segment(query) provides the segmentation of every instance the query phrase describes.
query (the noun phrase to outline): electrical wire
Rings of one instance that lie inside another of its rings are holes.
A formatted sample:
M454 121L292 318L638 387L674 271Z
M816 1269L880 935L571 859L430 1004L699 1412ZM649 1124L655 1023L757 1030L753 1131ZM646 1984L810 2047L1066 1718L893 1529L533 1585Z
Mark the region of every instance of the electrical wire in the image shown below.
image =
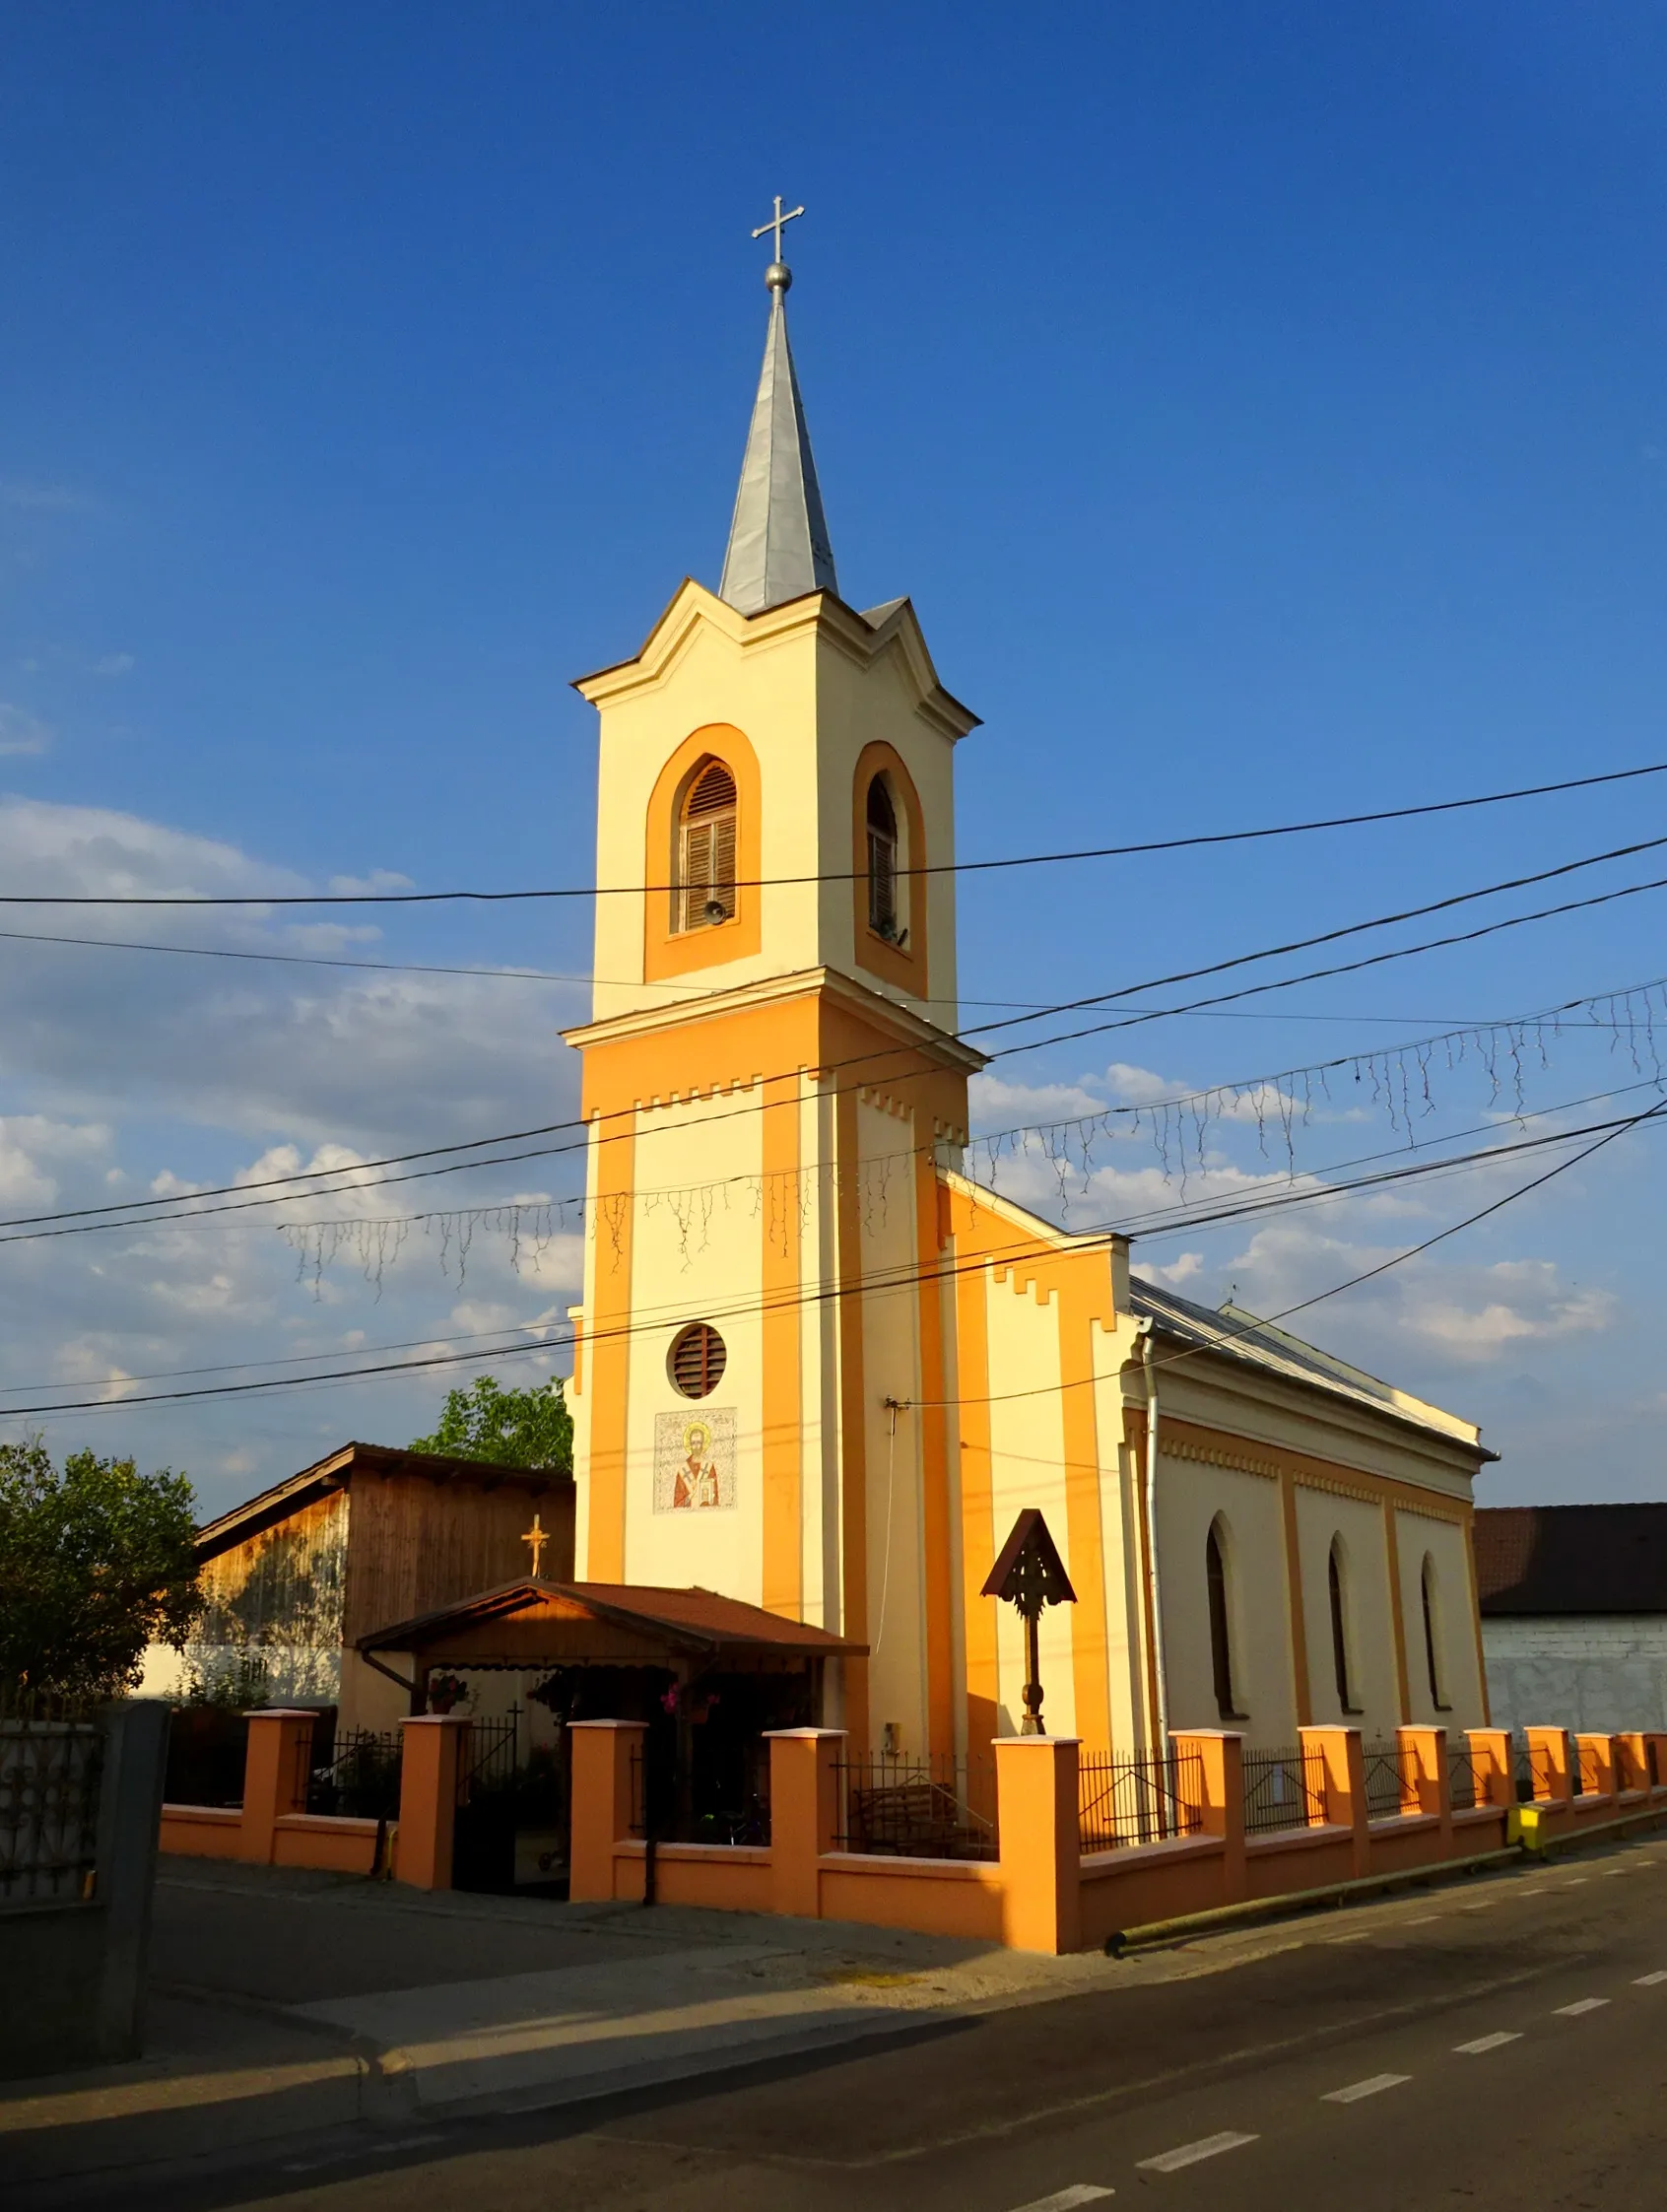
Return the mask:
M1667 843L1665 837L1562 864L1553 869L1449 896L1431 905L1350 924L1314 937L1236 956L1193 970L1127 985L1095 998L1066 1001L1020 1018L1027 1021L1115 999L1232 970L1266 959L1390 925L1563 875ZM1373 966L1485 936L1502 930L1667 886L1667 878L1625 888L1589 899L1505 918L1476 930L1389 951L1359 962L1338 965L1222 994L1179 1009L1146 1009L1130 1017L1002 1047L985 1056L991 1060L1167 1017L1172 1013L1184 1013ZM530 1137L559 1134L588 1126L583 1119L575 1117L565 1121L349 1164L339 1168L315 1168L250 1183L214 1186L187 1195L193 1199L306 1184L311 1195L321 1194L315 1186L339 1187L323 1178L363 1174L373 1170L523 1141ZM134 1216L167 1207L180 1208L181 1193L160 1198L106 1202L101 1205L0 1220L0 1229L33 1229L49 1223L87 1219L96 1216ZM819 1074L828 1075L911 1054L913 1046L892 1046L831 1062ZM591 1117L589 1128L612 1119L630 1120L635 1136L636 1107ZM716 1118L769 1110L770 1103L798 1106L795 1100L748 1105ZM521 1153L480 1163L458 1163L456 1167L510 1164L545 1153ZM979 1025L956 1036L957 1041L1010 1025L1004 1024ZM611 1141L598 1129L599 1142ZM413 1178L387 1177L390 1182ZM447 1168L433 1173L456 1172ZM220 1211L242 1210L234 1206ZM0 1242L20 1240L0 1238Z
M17 1217L12 1221L0 1221L0 1229L14 1233L0 1235L0 1245L114 1230L125 1230L267 1208L300 1197L322 1197L347 1188L380 1189L477 1168L516 1164L532 1159L546 1159L585 1150L593 1140L588 1133L565 1145L535 1146L519 1152L497 1154L486 1160L449 1163L393 1175L378 1175L373 1181L360 1184L331 1183L323 1188L313 1187L324 1177L364 1173L371 1169L399 1165L403 1160L430 1159L448 1153L514 1141L512 1137L478 1139L336 1169L317 1169L247 1184L234 1184L184 1195L193 1200L234 1192L261 1191L283 1186L278 1196L240 1197L222 1205L181 1204L177 1193L162 1198L120 1202L34 1217ZM1223 998L1242 997L1405 957L1443 946L1470 941L1500 930L1649 890L1667 888L1667 878L1649 884L1629 887L1591 899L1516 916L1425 944L1401 948L1307 974L1242 987ZM1163 1017L1163 1010L1148 1010L1127 1019L1094 1025L1063 1037L1028 1040L988 1055L993 1060L1082 1037L1134 1026ZM769 1104L763 1101L706 1117L707 1124L769 1110ZM632 1128L610 1134L598 1128L594 1140L598 1145L634 1140L641 1132ZM533 1136L585 1128L584 1122L574 1119L519 1133ZM1521 1017L1523 1027L1591 1001L1582 998L1537 1016ZM592 1126L610 1119L635 1119L636 1108L593 1117ZM870 1054L829 1064L831 1072L884 1055ZM1618 993L1597 993L1597 999L1622 995ZM1231 968L1241 964L1237 959L1220 965ZM310 1186L303 1191L291 1187L303 1182ZM777 1103L798 1106L797 1099ZM1417 1049L1415 1044L1386 1050ZM171 1212L154 1211L167 1206L176 1209ZM1124 1110L1108 1106L1100 1112ZM67 1224L50 1228L39 1224ZM1285 1071L1293 1076L1304 1070ZM1230 1086L1212 1086L1217 1092ZM1441 1042L1440 1038L1421 1041Z
M1462 798L1234 831L1206 833L1105 847L1068 849L975 861L930 863L897 869L900 878L975 873L1193 849L1433 816L1621 782L1667 772L1667 762ZM668 894L679 887L669 884L610 885L503 891L463 890L274 895L151 895L100 897L97 895L0 894L0 905L173 907L397 905L466 903L489 904ZM866 881L866 868L740 880L736 889Z
M94 1411L351 1381L571 1349L576 1337L572 1331L530 1344L523 1337L470 1353L447 1353L421 1360L353 1367L319 1374L126 1396L29 1404L0 1409L0 1419L72 1411ZM947 1282L1002 1262L1001 1253L1034 1253L1040 1240L1029 1232L1004 1245L945 1264L907 1262L836 1283L767 1299L746 1298L708 1310L713 1322L836 1303L852 1295L894 1295L930 1281ZM1602 1148L1617 1137L1667 1112L1667 1099L1638 1113L1597 1126L1597 1141L1530 1182L1387 1262L1264 1320L1278 1320L1379 1274L1498 1211ZM663 1331L687 1310L681 1302L610 1327L585 1330L587 1346ZM1496 1146L1464 1163L1472 1172L1519 1152L1591 1134L1589 1128ZM1071 1251L1081 1253L1109 1243L1123 1233L1115 1223L1066 1234ZM1064 1383L999 1395L1015 1397L1034 1396L1077 1385ZM957 1401L913 1401L931 1404L992 1402L965 1396ZM1432 1161L1429 1173L1458 1164ZM1053 1226L1037 1223L1045 1234Z
M1311 950L1369 929L1381 928L1424 917L1484 899L1526 888L1592 867L1667 845L1667 837L1658 837L1455 895L1361 923L1347 925L1190 971L1177 972L1146 982L1058 1004L1044 1013L1018 1014L997 1022L974 1025L961 1033L965 1036L985 1036L1049 1016L1085 1009L1153 989L1164 988L1263 960Z

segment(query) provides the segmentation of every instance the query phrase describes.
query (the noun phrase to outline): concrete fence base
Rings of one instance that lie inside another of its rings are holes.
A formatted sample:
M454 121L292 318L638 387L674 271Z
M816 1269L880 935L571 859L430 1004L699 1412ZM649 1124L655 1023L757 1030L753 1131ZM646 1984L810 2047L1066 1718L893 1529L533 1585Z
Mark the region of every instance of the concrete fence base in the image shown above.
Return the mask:
M1398 1730L1399 1804L1391 1814L1372 1816L1360 1731L1326 1726L1301 1730L1304 1771L1320 1777L1304 1823L1268 1834L1245 1834L1242 1737L1229 1730L1186 1731L1174 1739L1180 1770L1194 1777L1178 1835L1086 1854L1079 1847L1079 1743L1073 1738L1001 1738L995 1744L998 1856L994 1861L914 1858L838 1850L843 1731L808 1728L769 1735L771 1842L767 1845L655 1844L655 1894L659 1903L887 1925L1050 1954L1096 1946L1133 1926L1471 1859L1517 1842L1556 1838L1667 1804L1667 1734L1570 1738L1563 1729L1528 1730L1536 1800L1519 1813L1508 1732L1473 1729L1466 1738L1476 1804L1452 1804L1446 1730L1421 1726ZM459 1714L406 1720L398 1823L308 1816L298 1800L311 1714L271 1710L251 1714L244 1803L239 1811L165 1806L161 1823L165 1850L367 1874L381 1868L418 1889L449 1888L458 1776L467 1772L470 1721ZM642 1723L600 1720L572 1724L570 1897L576 1902L642 1902L648 1847L632 1830L632 1772L646 1733Z

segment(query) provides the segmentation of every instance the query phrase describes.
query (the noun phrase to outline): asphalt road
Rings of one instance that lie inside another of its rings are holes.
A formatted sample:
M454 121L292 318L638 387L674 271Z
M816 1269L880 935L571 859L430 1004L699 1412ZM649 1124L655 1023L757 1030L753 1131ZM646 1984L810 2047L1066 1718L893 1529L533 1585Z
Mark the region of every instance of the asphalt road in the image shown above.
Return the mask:
M266 2154L242 2173L126 2183L119 2199L130 2212L228 2212L232 2206L295 2212L546 2212L554 2206L628 2212L1061 2212L1107 2199L1250 2212L1343 2202L1354 2212L1432 2207L1667 2207L1667 1838L1308 1920L1276 1938L1211 1938L1183 1954L1187 1977L999 2011L846 2054L580 2112L499 2114L379 2140L363 2134Z

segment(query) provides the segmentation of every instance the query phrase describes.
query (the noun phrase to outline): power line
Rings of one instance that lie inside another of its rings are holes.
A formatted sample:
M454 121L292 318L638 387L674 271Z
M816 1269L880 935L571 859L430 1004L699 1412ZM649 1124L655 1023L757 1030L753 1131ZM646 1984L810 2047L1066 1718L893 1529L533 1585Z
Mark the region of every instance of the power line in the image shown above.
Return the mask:
M317 1168L255 1182L210 1187L202 1191L135 1201L118 1201L32 1217L0 1218L0 1230L16 1230L26 1234L0 1236L0 1244L84 1233L82 1229L42 1225L85 1223L87 1231L141 1227L147 1218L165 1223L209 1214L240 1212L286 1202L286 1196L321 1197L355 1185L335 1181L316 1188L325 1178L364 1174L373 1170L514 1142L526 1138L587 1129L587 1134L567 1145L544 1146L477 1161L448 1161L446 1165L396 1175L382 1175L361 1187L373 1189L476 1168L517 1164L528 1159L554 1157L587 1148L593 1127L598 1145L642 1135L635 1127L636 1107L593 1116L590 1125L577 1118L527 1129L332 1168ZM1463 932L1296 975L1245 986L1196 1003L1200 1009L1363 969L1470 941L1506 929L1666 887L1665 878L1500 920ZM1130 1016L1043 1039L1034 1039L998 1049L987 1057L993 1060L1133 1026L1194 1009L1148 1009ZM911 1047L899 1045L830 1063L824 1072L830 1074L906 1053ZM1194 976L1230 970L1289 948L1275 948L1264 954L1242 955L1190 972ZM181 1203L181 1195L190 1200L280 1189L285 1195L274 1197L237 1197L232 1205L214 1206ZM707 1117L714 1122L768 1110L769 1103L762 1101ZM1444 907L1490 895L1490 891L1517 887L1513 883L1457 895L1436 905ZM1383 919L1372 919L1327 934L1323 942L1385 925ZM1117 995L1124 996L1181 978L1167 976L1152 983L1128 985ZM633 1122L633 1128L610 1135L599 1125L617 1118ZM1613 856L1607 854L1564 865L1550 873L1561 874ZM1548 1010L1547 1016L1522 1018L1530 1022L1590 1001L1577 999L1565 1008ZM1384 918L1405 920L1409 914ZM1617 994L1597 993L1598 999Z
M1254 1336L1259 1331L1385 1274L1511 1205L1635 1128L1667 1112L1667 1099L1607 1128L1592 1144L1506 1194L1409 1248L1312 1296L1266 1316L1260 1316L1242 1328L1226 1329L1216 1343L1193 1346L1155 1361L1155 1366L1168 1368ZM981 1397L963 1396L951 1401L912 1401L924 1405L987 1404L1044 1395L1057 1395L1071 1387L1092 1386L1112 1377L1092 1374L1087 1376Z
M974 1025L961 1034L981 1037L1046 1017L1108 1003L1150 989L1164 988L1263 960L1309 950L1371 929L1387 927L1556 879L1599 865L1667 845L1667 837L1658 837L1441 899L1361 923L1340 926L1314 935L1188 971L1174 972L1150 981L1066 1002L1038 1012L1016 1015L997 1022Z
M1194 849L1432 816L1600 786L1667 772L1667 762L1509 790L1342 816L1095 848L1077 848L973 861L930 863L896 870L900 877L975 873ZM97 895L0 894L0 905L172 907L399 905L461 903L492 904L667 894L680 887L669 883L649 885L600 885L504 891L464 890L275 895L152 895L100 897ZM866 880L867 870L841 870L737 881L738 890Z
M683 985L666 979L648 983L641 978L600 978L589 972L397 962L357 961L332 956L281 953L254 949L170 945L143 939L106 939L34 931L0 930L0 941L150 953L397 973L433 974L499 980L524 980L677 993L689 1002L723 994L731 985ZM1381 1023L1402 1026L1421 1020L1453 1020L1449 1017L1411 1017L1368 1012L1347 1013L1285 1010L1277 1016L1257 1013L1225 1018L1341 1023ZM1045 1015L1057 1010L1057 1002L976 998L960 995L951 1000L927 995L914 999L916 1004L1028 1011Z
M987 1057L994 1059L1213 1007L1226 1002L1364 970L1415 955L1467 943L1531 922L1554 918L1667 887L1667 877L1502 919L1409 947L1397 948L1350 962L1246 986L1182 1008L1146 1010L1122 1019L1087 1026L1076 1031L998 1049ZM1236 961L1221 964L1225 967L1241 965Z
M417 1361L395 1361L308 1374L121 1397L39 1403L0 1409L0 1420L67 1411L101 1411L158 1403L306 1387L319 1383L344 1382L570 1349L575 1339L571 1331L536 1343L517 1338L471 1353L447 1353ZM895 1293L930 1281L949 1281L999 1262L1001 1253L1034 1251L1040 1240L1029 1233L1002 1245L950 1263L906 1262L841 1282L766 1299L746 1298L708 1310L713 1322L822 1305L854 1295ZM1576 1156L1395 1258L1266 1319L1278 1320L1383 1272L1521 1197L1630 1130L1667 1111L1667 1099L1634 1115L1600 1125L1599 1139ZM584 1341L590 1345L663 1331L688 1311L682 1302L608 1328L586 1330ZM1575 1139L1590 1130L1575 1130L1490 1148L1464 1165L1482 1168L1523 1150ZM1123 1234L1117 1224L1064 1233L1077 1253ZM1003 1394L1015 1397L1032 1396L1074 1385L1060 1384ZM1458 1163L1433 1162L1429 1173ZM956 1403L987 1402L967 1396ZM1038 1230L1049 1232L1053 1225L1038 1222Z

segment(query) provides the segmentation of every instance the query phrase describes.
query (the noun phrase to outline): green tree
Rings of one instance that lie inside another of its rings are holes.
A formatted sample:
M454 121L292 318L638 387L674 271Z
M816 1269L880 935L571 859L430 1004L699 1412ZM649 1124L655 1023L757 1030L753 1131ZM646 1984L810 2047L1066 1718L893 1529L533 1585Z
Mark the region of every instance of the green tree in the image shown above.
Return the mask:
M469 1388L451 1389L435 1433L413 1441L410 1449L519 1467L550 1468L570 1475L572 1466L572 1422L559 1377L544 1387L503 1388L493 1376L483 1375Z
M0 1448L0 1687L93 1697L117 1695L138 1681L146 1645L157 1641L181 1649L198 1609L194 1500L188 1479L166 1470L142 1476L132 1459L103 1459L88 1449L68 1456L60 1473L39 1439Z

